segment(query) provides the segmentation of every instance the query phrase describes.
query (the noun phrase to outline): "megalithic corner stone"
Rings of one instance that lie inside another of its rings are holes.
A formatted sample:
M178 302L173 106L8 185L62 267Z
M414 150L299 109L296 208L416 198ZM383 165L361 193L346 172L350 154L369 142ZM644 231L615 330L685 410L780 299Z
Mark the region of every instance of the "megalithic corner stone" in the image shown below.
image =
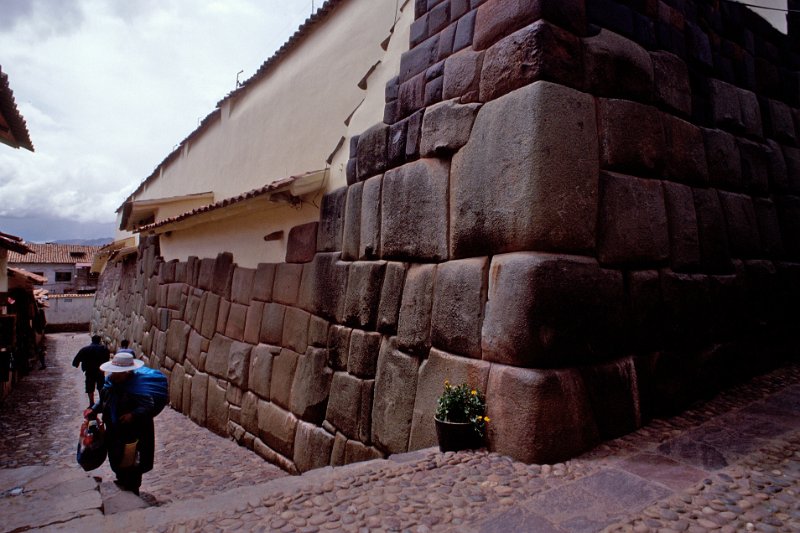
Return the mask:
M483 106L477 114L469 142L453 157L450 190L450 246L452 258L470 257L533 249L587 251L595 248L599 180L598 163L598 137L594 99L591 95L549 82L540 81L514 91Z

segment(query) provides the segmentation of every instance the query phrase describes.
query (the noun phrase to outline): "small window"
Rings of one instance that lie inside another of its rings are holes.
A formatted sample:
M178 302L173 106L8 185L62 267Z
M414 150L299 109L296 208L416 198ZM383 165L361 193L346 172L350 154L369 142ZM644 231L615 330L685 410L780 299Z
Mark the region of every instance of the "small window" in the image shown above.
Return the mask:
M69 255L74 258L81 258L85 256L86 254L85 252L77 251L72 251L68 253L70 254Z
M58 282L70 282L72 278L72 273L70 272L56 272L55 275L55 281Z

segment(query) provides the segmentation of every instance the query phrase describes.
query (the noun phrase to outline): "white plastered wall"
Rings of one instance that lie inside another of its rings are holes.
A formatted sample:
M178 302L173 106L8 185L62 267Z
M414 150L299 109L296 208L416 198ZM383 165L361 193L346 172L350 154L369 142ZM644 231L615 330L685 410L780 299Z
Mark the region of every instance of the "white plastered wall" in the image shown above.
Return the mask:
M332 156L328 181L319 193L304 197L302 208L281 207L196 226L161 235L161 253L166 260L216 256L220 252L232 252L236 262L243 266L284 260L288 231L296 225L318 220L321 195L346 184L345 172L351 137L384 120L385 84L399 72L401 54L407 50L414 6L410 0L352 0L344 3L316 27L263 78L250 84L245 92L223 103L219 115L202 134L181 149L181 155L164 167L159 177L151 181L133 200L146 200L213 191L215 201L235 196L278 179L325 168L327 159ZM283 240L265 243L263 236L276 231L284 231ZM159 210L156 221L178 213ZM363 90L357 86L364 78L367 84ZM385 51L380 44L386 41L388 45Z

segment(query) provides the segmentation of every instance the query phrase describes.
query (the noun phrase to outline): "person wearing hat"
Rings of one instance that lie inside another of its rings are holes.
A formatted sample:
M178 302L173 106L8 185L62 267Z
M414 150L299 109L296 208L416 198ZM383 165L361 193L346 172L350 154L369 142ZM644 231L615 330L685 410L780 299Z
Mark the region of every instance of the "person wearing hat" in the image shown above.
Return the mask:
M85 390L88 396L90 408L95 403L94 398L95 387L100 392L105 378L103 373L100 369L101 365L109 360L110 356L110 351L101 343L102 339L100 335L92 335L90 344L80 349L73 360L71 365L77 368L80 364L81 368L85 375Z
M100 369L108 374L100 394L100 400L84 412L85 417L91 419L101 414L106 430L105 437L108 448L108 458L111 468L117 476L115 483L123 489L138 495L143 473L152 470L153 466L155 444L153 418L160 410L156 399L146 383L147 373L160 372L146 368L142 369L144 363L127 352L117 352L112 360L100 365Z

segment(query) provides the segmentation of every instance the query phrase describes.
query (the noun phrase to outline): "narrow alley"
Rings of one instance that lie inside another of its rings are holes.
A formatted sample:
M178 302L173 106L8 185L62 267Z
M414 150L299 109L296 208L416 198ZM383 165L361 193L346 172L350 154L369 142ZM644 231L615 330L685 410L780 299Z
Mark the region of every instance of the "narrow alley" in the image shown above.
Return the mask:
M789 365L733 388L673 418L654 421L634 433L602 445L579 458L553 465L526 465L486 451L443 454L432 448L333 469L329 467L292 477L232 442L215 435L168 408L156 420L156 467L143 478L141 505L115 504L107 488L113 476L106 464L86 476L74 461L77 432L85 402L82 372L69 366L74 353L90 340L86 334L57 334L48 336L47 369L31 371L0 409L0 531L253 531L312 532L328 530L429 532L434 531L695 531L800 531L800 364Z

